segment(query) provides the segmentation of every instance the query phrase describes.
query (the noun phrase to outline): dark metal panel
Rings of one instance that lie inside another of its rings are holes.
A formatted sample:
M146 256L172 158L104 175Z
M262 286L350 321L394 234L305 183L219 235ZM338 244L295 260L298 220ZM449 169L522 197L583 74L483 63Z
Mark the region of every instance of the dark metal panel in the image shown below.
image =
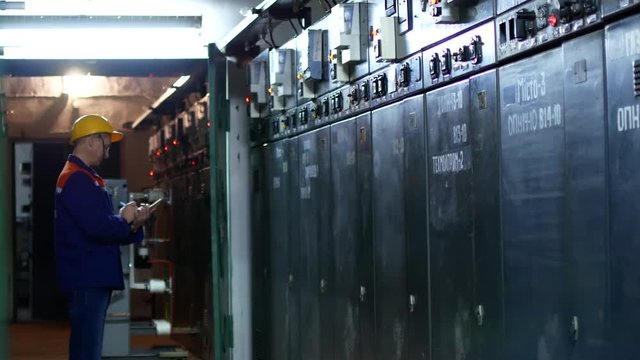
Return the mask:
M320 297L321 350L321 359L328 360L333 358L334 319L332 317L334 313L335 286L334 277L334 252L332 240L332 234L331 213L335 210L332 204L331 163L331 130L328 126L317 131L317 142L312 145L317 147L316 163L318 175L314 189L312 185L312 197L315 195L319 211L317 222L320 282L319 281Z
M210 238L211 234L210 218L209 183L209 167L171 178L173 217L173 240L168 245L168 249L157 249L153 257L162 258L165 250L169 259L173 262L175 271L173 292L174 296L174 322L178 324L210 324L210 316L212 309L211 246ZM203 326L203 330L199 334L187 335L172 335L184 346L199 357L205 357L211 352L212 334L212 326ZM155 305L158 309L167 305L165 299L158 298ZM161 271L161 267L153 271Z
M637 335L640 331L640 312L637 307L640 302L640 266L636 255L640 252L640 222L637 215L640 211L640 204L636 195L640 189L640 161L640 93L638 85L640 61L640 32L638 28L640 16L634 16L606 27L606 55L609 156L611 260L611 285L612 331L613 346L616 351L615 359L631 359L637 357Z
M309 359L321 359L321 354L320 274L319 261L321 255L319 246L321 241L320 232L320 219L322 215L320 208L320 202L324 200L319 193L319 162L318 130L299 136L299 181L300 213L304 214L300 218L300 274L299 278L300 284L300 319L304 321L304 336L300 336L300 358Z
M299 149L298 138L294 137L287 141L288 161L288 188L287 192L288 212L288 221L289 237L288 241L289 255L288 283L287 292L287 314L289 330L288 359L300 359L300 331L301 327L300 310L300 250L300 201L299 190L300 186L299 177L299 158L298 153Z
M563 94L562 77L561 49L555 49L499 69L501 116L502 214L504 253L506 326L506 359L565 359L568 355L568 318L566 314L567 282L566 244L563 237L564 191L563 179L565 175L564 152Z
M270 183L267 178L266 169L267 160L266 155L266 147L251 148L251 233L252 255L252 323L253 359L260 360L268 358L267 341L269 308L265 305L265 301L268 297L267 271L269 252L267 251L269 244L269 218L268 187Z
M605 133L604 66L604 54L603 31L598 31L563 44L566 160L567 184L566 230L570 245L571 317L575 316L579 327L578 332L571 335L575 343L571 359L600 359L609 357L608 336L610 317L608 292L609 262L608 222L605 157Z
M281 140L270 145L270 160L269 177L271 185L269 189L270 237L269 235L270 271L269 277L270 287L270 340L271 359L286 359L288 351L288 328L287 309L286 305L289 268L289 256L288 251L289 235L288 230L289 212L287 199L289 193L288 180L288 165L287 140Z
M473 324L473 248L472 173L472 153L470 136L469 99L469 88L468 81L463 81L432 92L427 94L428 148L428 167L430 176L429 191L429 226L431 271L432 327L432 349L434 358L446 358L467 357L471 355Z
M187 254L205 254L199 257L196 264L189 264L192 272L184 271L184 278L191 278L192 284L189 288L193 292L184 294L184 297L191 300L190 308L192 316L187 323L193 324L198 322L207 324L214 309L213 290L213 280L211 271L212 261L210 257L212 242L208 241L199 241L191 248L185 248L183 258L193 261L193 257ZM198 229L194 235L196 239L211 239L211 201L210 197L211 187L211 168L205 167L197 172L192 185L195 199L192 204L196 227ZM205 358L213 353L214 328L211 326L204 330L193 340L198 350L190 350L200 357ZM191 218L187 218L184 226L190 226L194 223ZM176 266L176 273L179 271Z
M493 70L469 79L470 137L471 141L473 182L472 210L475 270L475 286L474 321L476 329L473 344L476 359L503 359L504 313L503 305L502 248L500 224L499 155L497 76L496 71Z
M333 205L332 218L333 241L335 265L335 283L333 288L335 297L334 311L335 327L335 360L360 359L359 332L359 311L358 254L357 250L359 230L358 218L359 212L358 206L356 144L356 119L352 118L343 122L331 125L331 158L332 195L331 200Z
M358 217L358 271L360 304L359 308L360 352L360 359L373 359L375 351L374 294L373 234L372 213L372 187L373 183L371 113L357 117L357 152L356 157L357 167Z
M636 0L602 0L603 16L611 16L619 14L619 13L627 11L631 12L634 8L637 9L640 3Z
M408 299L406 288L407 277L406 260L404 178L404 125L401 120L402 116L401 104L394 104L372 112L373 181L373 225L375 280L376 354L378 359L398 360L407 358L407 343L406 339Z
M427 215L427 183L426 166L424 94L403 100L402 105L402 122L404 127L405 151L405 170L404 187L406 232L407 284L409 306L408 327L408 359L429 359L429 271L427 227L426 223Z

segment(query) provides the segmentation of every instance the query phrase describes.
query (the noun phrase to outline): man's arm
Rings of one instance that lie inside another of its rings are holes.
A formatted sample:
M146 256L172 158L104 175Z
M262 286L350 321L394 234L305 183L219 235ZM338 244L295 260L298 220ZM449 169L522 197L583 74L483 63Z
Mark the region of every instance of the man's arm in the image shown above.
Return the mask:
M118 215L113 214L113 210L109 206L104 196L104 190L95 184L93 180L88 175L81 172L76 172L70 176L61 192L59 196L63 206L70 214L75 223L91 238L102 241L119 243L127 242L131 232L130 224L125 219Z

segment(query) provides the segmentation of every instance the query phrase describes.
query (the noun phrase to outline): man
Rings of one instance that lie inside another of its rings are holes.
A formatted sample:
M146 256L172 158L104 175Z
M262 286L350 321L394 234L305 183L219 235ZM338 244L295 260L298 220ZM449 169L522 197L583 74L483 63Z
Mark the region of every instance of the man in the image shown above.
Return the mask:
M104 187L104 181L93 168L109 157L110 144L122 140L124 135L114 129L107 119L99 115L84 115L73 123L69 142L75 147L58 178L55 199L55 248L60 289L69 295L69 314L71 325L71 335L69 343L69 360L92 360L101 358L103 328L112 290L124 288L123 276L119 245L142 241L143 236L142 226L151 214L147 205L138 208L135 202L130 202L120 210L119 215L113 213L112 199Z

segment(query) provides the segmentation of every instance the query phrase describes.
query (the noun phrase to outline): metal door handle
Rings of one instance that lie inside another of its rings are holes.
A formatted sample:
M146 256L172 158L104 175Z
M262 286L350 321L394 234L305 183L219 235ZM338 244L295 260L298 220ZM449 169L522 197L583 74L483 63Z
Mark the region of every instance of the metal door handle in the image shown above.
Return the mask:
M577 342L579 338L579 321L577 316L573 316L571 322L570 333L571 331L571 339L573 342Z
M366 292L366 288L364 286L360 286L360 301L363 302L365 301Z
M326 285L326 281L323 279L321 279L320 284L320 292L323 293L324 293Z
M413 313L415 311L416 299L415 295L410 295L409 298L409 309L410 313Z
M288 281L289 286L291 286L293 284L294 278L292 274L289 274Z
M110 312L112 313L108 313L107 316L109 318L128 318L130 317L130 313L128 312Z
M484 316L485 314L484 309L482 305L478 305L476 308L475 312L476 314L477 325L480 327L482 327L484 323Z

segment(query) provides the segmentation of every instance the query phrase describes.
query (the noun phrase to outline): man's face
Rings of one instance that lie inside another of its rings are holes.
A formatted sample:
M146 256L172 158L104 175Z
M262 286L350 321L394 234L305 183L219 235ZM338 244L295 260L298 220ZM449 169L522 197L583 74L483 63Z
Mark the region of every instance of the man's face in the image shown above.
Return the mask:
M95 155L96 161L96 165L100 165L101 161L109 158L109 152L111 144L111 137L107 134L99 134L95 136L96 146L94 146L96 152Z

